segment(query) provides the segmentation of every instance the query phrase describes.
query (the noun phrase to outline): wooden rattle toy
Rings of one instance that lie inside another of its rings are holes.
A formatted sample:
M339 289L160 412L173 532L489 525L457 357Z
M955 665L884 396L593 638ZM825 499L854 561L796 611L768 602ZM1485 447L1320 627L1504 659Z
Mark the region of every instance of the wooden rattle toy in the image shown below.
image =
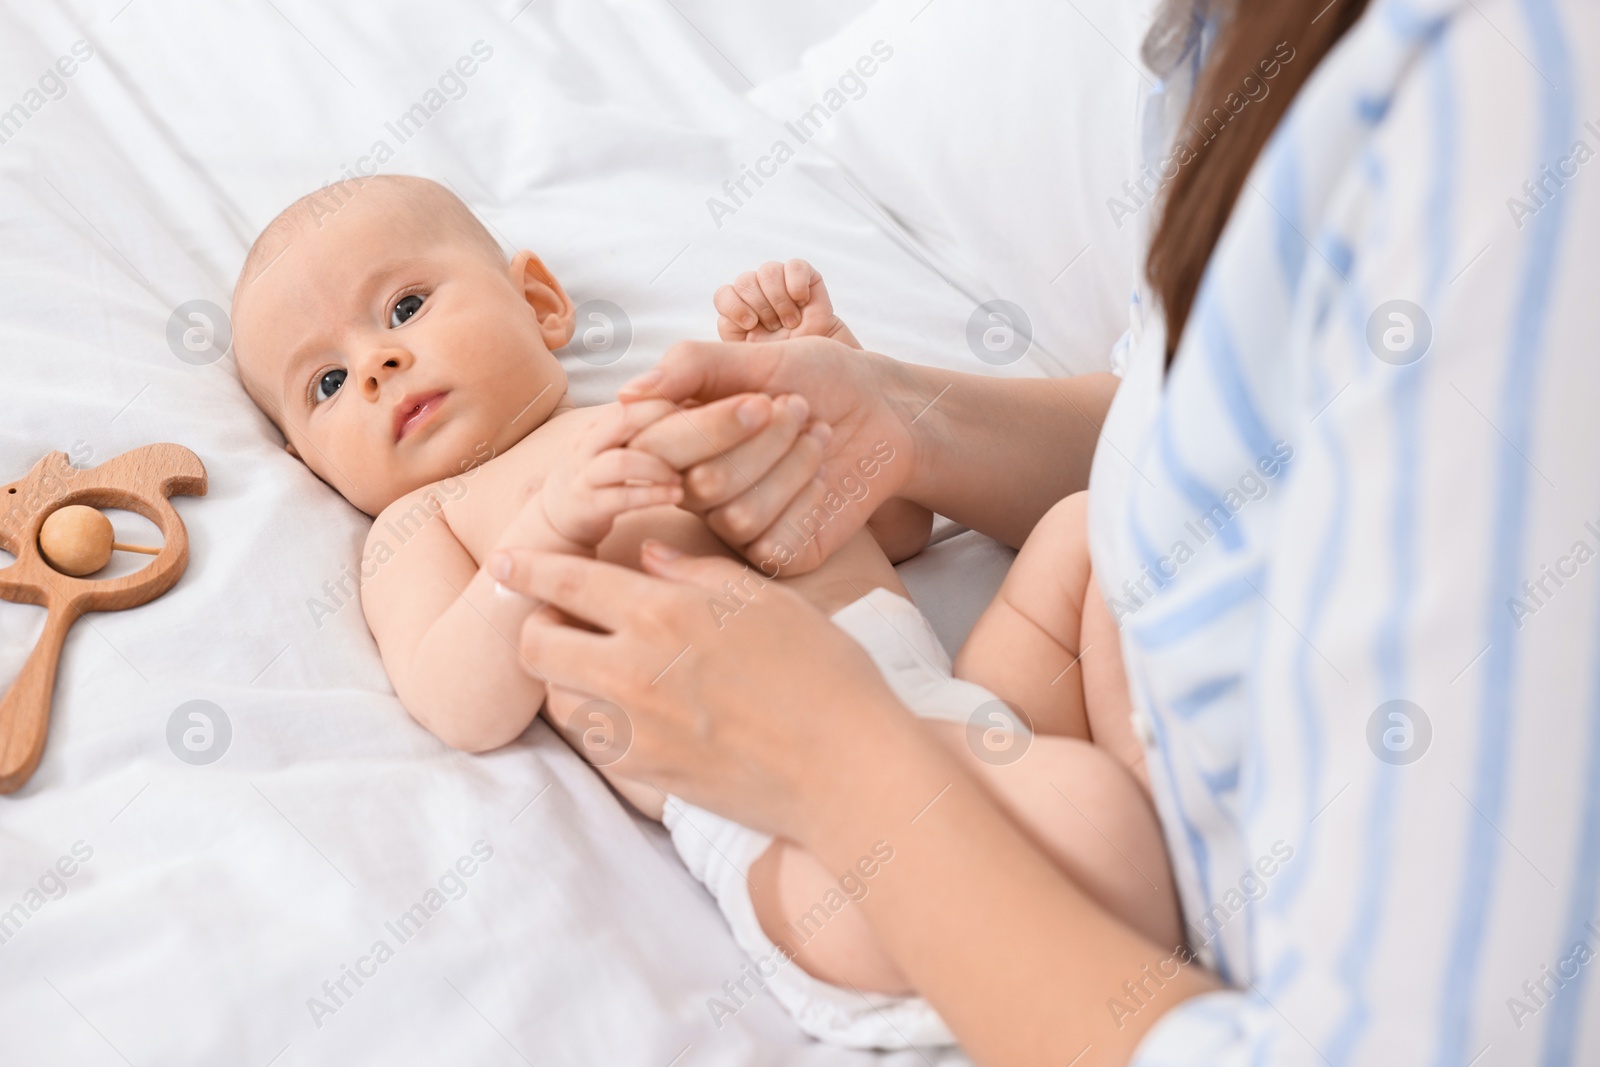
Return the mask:
M0 570L0 599L45 606L48 612L42 636L0 705L0 793L12 793L26 783L40 760L48 731L51 703L61 650L70 625L86 612L120 610L144 604L169 590L185 571L188 554L187 530L168 499L173 494L204 495L209 487L205 468L193 451L171 442L137 448L90 469L73 468L64 452L49 452L24 478L0 487L0 547L17 557L14 563ZM97 507L131 509L157 525L165 542L160 548L114 542L111 523ZM88 581L85 577L105 567L115 549L155 555L144 569L119 577Z

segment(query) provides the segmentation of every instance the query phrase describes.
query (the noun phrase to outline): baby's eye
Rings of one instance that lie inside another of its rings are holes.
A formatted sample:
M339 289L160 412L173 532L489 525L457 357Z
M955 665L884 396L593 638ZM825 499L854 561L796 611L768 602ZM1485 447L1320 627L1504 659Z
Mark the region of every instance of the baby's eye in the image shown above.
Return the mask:
M324 373L318 378L314 390L314 399L317 404L331 398L343 384L347 376L347 371L343 369L333 369Z
M400 299L396 304L391 314L390 326L395 329L414 316L424 303L424 297L419 294L411 294Z

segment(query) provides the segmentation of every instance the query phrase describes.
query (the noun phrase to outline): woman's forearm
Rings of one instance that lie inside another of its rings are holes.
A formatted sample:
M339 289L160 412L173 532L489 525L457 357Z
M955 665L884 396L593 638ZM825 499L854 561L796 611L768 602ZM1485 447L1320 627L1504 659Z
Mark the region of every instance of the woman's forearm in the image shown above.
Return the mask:
M853 740L855 750L871 754L845 788L808 815L804 844L832 870L846 870L885 845L893 850L890 862L880 863L861 902L881 942L910 981L933 1004L976 1062L986 1065L1070 1064L1089 1046L1094 1052L1083 1063L1123 1064L1158 1017L1187 997L1217 987L1213 978L1193 963L1178 967L1172 946L1156 946L1108 915L1030 843L965 769L907 718L867 714L861 719L894 736ZM1110 1011L1108 1001L1129 1002L1125 981L1140 989L1145 1006L1133 1013Z
M899 495L1017 548L1045 511L1063 497L1087 487L1090 464L1104 418L1119 381L1105 372L1067 378L998 378L904 365L905 396L899 405L911 422L917 448L912 481Z

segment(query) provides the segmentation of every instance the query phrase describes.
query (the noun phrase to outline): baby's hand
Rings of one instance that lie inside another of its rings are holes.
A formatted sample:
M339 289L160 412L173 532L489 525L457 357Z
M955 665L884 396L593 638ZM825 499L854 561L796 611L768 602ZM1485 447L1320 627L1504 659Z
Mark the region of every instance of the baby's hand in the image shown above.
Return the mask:
M682 476L664 460L648 451L624 447L639 430L673 409L669 401L647 401L642 404L616 405L582 432L563 461L556 466L528 506L539 508L544 521L556 535L582 548L592 549L609 534L616 518L624 512L656 505L677 505L683 498Z
M740 275L733 284L723 286L714 293L713 304L719 313L718 333L725 342L763 342L810 336L830 337L858 349L862 347L848 328L834 313L826 287L819 272L803 259L791 259L785 263L767 262L755 271Z

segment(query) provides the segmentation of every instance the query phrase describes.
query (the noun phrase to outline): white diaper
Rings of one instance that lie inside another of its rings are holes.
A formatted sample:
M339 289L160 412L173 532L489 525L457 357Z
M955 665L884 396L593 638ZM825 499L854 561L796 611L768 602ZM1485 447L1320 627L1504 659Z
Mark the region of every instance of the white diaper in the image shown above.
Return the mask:
M864 993L822 982L787 960L761 929L750 896L746 873L771 843L771 837L669 796L662 819L689 871L710 890L741 948L752 960L708 1005L719 1022L764 988L773 995L809 1035L841 1046L884 1049L953 1044L953 1036L924 998ZM968 722L976 708L998 699L982 687L952 677L950 661L929 622L911 602L880 587L835 613L833 621L868 651L899 700L920 717ZM832 895L845 907L852 906L842 893Z

